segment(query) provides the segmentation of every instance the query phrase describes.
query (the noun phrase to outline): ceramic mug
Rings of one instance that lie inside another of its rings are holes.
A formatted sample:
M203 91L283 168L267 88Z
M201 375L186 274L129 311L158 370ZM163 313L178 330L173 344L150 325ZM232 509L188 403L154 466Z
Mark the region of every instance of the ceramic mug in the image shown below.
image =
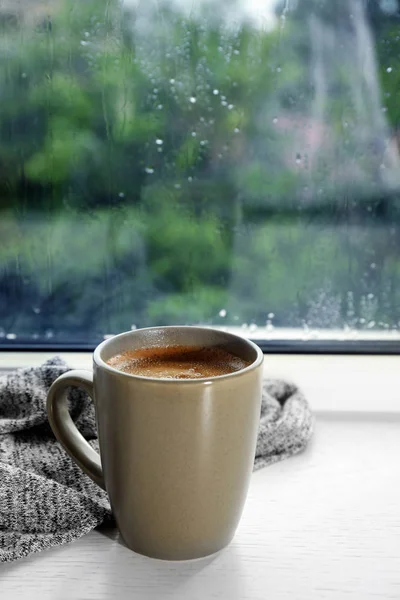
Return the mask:
M171 326L142 329L120 334L104 341L96 348L93 358L93 372L81 370L70 371L59 377L49 389L47 405L50 424L57 438L81 469L108 493L112 510L122 537L128 547L137 552L151 557L173 560L193 559L217 552L231 542L242 513L253 465L260 417L263 355L258 346L248 340L229 333L207 328L184 326ZM108 359L128 349L182 345L223 348L251 363L240 371L203 379L165 379L137 376L119 371L107 364ZM91 397L95 406L100 452L100 457L77 430L68 412L67 391L70 386L82 387Z

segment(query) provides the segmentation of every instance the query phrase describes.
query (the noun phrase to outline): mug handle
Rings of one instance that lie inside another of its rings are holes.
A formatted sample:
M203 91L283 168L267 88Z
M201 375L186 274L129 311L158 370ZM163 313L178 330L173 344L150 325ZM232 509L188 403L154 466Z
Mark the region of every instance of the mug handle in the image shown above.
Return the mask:
M49 421L52 429L57 439L71 457L84 472L98 485L105 490L105 486L100 457L98 453L93 449L77 429L68 411L67 390L71 386L83 389L90 397L93 402L93 374L91 371L79 370L73 370L63 374L56 379L50 388L47 397L47 409Z

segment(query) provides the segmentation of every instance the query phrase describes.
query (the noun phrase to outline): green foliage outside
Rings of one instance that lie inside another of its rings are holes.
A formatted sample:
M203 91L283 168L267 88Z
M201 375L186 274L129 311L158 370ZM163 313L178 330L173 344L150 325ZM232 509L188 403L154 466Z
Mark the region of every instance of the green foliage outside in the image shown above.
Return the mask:
M306 152L296 146L296 119L307 110L316 92L309 84L309 42L307 32L295 13L285 26L263 31L246 24L230 30L216 18L192 19L165 7L138 27L134 14L113 0L63 1L51 17L25 28L4 19L0 63L0 336L13 331L18 337L91 342L108 333L159 323L271 324L289 326L377 328L398 326L400 299L400 263L397 257L398 226L376 225L382 194L379 178L366 159L356 158L366 174L362 186L331 172L330 154L317 153L314 169L308 168ZM399 41L389 20L376 45L387 116L393 128L398 127ZM345 140L345 124L356 113L339 91L349 85L345 64L334 77L339 90L329 98L330 136L335 140ZM358 152L352 137L347 148L343 141L344 164ZM304 127L318 126L309 121Z

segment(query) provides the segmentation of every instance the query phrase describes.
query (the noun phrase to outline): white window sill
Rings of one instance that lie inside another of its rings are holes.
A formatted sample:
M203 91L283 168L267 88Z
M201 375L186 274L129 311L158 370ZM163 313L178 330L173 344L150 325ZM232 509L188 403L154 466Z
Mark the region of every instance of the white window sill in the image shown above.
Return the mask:
M317 417L314 437L306 451L295 457L259 471L253 475L243 517L234 540L228 548L212 559L185 563L168 563L147 559L134 554L121 544L116 529L100 529L67 546L47 551L10 565L0 565L1 596L15 600L96 599L117 598L135 600L194 600L198 598L221 600L262 600L266 598L288 600L380 600L400 598L400 480L398 462L400 454L400 382L398 376L400 358L393 356L380 357L268 355L265 363L266 375L289 378L300 385L311 402ZM70 365L91 368L90 356L69 355ZM1 358L2 368L16 366L19 356L10 354ZM28 355L29 363L40 363L45 355Z
M388 356L376 355L370 356L316 355L267 354L265 358L265 376L288 379L297 384L303 391L316 413L333 412L392 413L400 414L400 356ZM39 365L55 354L47 352L0 352L0 373L16 368ZM92 369L92 355L88 352L77 353L76 352L57 353L73 368Z

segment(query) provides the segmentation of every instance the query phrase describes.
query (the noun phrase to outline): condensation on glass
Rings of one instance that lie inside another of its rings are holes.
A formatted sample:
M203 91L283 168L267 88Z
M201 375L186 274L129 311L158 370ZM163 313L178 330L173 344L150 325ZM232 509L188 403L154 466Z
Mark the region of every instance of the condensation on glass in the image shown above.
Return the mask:
M398 1L326 0L205 1L177 0L47 0L2 1L0 11L0 344L46 343L93 344L111 334L135 327L179 323L235 327L252 337L309 340L320 336L352 339L369 332L377 337L396 337L400 320L400 225L399 200L400 172L400 38Z

